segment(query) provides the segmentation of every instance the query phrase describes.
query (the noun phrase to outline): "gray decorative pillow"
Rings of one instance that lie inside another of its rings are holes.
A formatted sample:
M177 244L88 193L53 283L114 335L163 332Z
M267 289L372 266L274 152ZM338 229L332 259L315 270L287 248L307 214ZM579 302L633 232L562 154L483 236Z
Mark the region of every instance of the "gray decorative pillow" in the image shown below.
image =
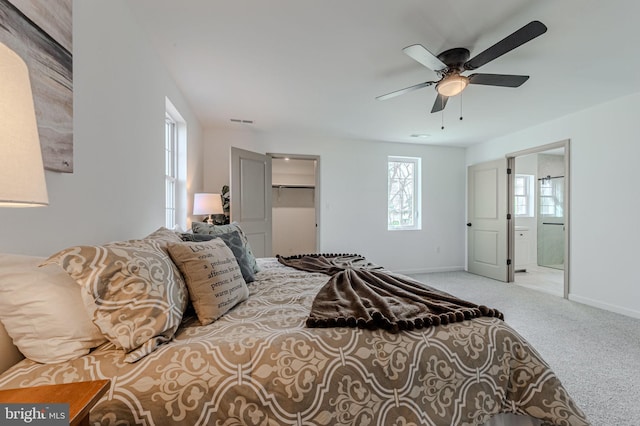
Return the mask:
M153 351L161 344L171 340L181 321L188 302L187 288L179 271L163 248L163 242L145 239L110 243L102 246L79 246L67 248L49 257L43 264L58 263L83 289L83 299L89 316L107 339L127 353L124 361L135 362Z
M247 258L251 267L254 272L259 272L259 268L246 236L242 230L236 222L232 222L231 224L223 225L213 225L201 222L192 222L192 231L197 234L205 234L217 236L221 234L225 234L234 231L238 231L241 237L246 253Z
M249 292L234 255L230 248L220 238L215 238L210 241L173 243L168 245L168 250L173 260L184 276L189 290L189 295L198 317L202 325L208 325L223 315L240 302L248 298Z
M227 233L217 235L185 233L181 234L181 239L184 241L197 242L209 241L215 238L220 238L232 251L238 263L244 280L248 283L255 281L255 275L242 239L239 232L234 230L234 231Z

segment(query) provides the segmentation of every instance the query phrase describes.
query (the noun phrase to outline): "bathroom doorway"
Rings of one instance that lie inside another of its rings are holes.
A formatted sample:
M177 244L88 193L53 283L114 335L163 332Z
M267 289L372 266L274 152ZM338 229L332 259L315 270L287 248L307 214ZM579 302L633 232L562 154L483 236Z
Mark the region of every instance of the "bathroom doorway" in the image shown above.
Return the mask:
M509 167L512 173L510 178L509 193L510 204L509 211L513 220L509 221L509 257L512 261L508 281L526 287L567 298L569 292L569 142L568 140L507 155Z

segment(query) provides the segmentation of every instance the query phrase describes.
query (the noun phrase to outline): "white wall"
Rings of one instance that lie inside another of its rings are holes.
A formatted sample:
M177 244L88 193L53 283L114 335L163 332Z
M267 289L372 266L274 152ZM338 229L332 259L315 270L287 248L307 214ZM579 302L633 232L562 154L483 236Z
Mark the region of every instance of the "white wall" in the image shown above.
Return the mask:
M102 243L108 241L141 237L164 225L164 130L165 96L169 97L187 121L189 141L189 167L187 179L192 191L201 189L203 175L201 158L202 144L200 127L191 110L137 27L126 5L120 0L74 0L73 5L74 114L74 174L46 172L50 206L42 208L20 209L0 209L0 251L45 256L70 245Z
M274 187L272 191L272 251L273 255L278 255L286 256L316 252L316 221L315 188Z
M634 94L508 136L499 138L467 149L466 164L473 164L502 157L508 153L566 139L571 140L570 246L570 299L640 318L640 309L637 302L640 298L640 288L637 267L640 229L637 225L637 217L640 210L640 199L637 195L640 122L637 118L637 106L640 102L640 94Z
M245 128L234 130L206 129L205 134L205 190L214 190L229 182L229 146L261 152L315 155L320 156L320 218L320 251L358 253L383 266L400 272L419 272L462 269L464 264L465 212L465 170L463 149L354 140L340 140L314 135L267 135ZM423 179L423 229L419 231L386 231L387 158L391 155L422 157Z

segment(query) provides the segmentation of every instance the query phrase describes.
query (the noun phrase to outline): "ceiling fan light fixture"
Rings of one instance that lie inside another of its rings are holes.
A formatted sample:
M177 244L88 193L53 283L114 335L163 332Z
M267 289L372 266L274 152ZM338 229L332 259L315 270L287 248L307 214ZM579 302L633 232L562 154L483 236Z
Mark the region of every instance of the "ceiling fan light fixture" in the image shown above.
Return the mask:
M439 94L443 96L449 97L457 95L463 91L466 87L468 83L468 78L464 76L459 75L455 74L447 77L442 80L436 85L436 89Z

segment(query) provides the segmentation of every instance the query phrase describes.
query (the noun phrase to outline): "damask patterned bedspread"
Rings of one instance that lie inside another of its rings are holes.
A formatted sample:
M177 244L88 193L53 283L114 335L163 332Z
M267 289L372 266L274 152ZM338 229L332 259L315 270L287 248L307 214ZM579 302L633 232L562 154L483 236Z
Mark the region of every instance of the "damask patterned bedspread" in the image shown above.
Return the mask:
M587 421L554 374L533 348L502 320L484 317L458 323L392 334L385 331L347 328L306 328L305 323L313 298L327 279L326 275L305 272L282 266L274 259L260 259L261 271L250 287L250 298L212 324L201 327L195 318L186 319L173 340L134 364L124 362L124 354L108 343L80 359L53 365L41 365L26 359L0 377L0 389L106 378L112 379L111 388L90 413L92 424L109 425L217 425L480 425L497 413L503 412L529 415L555 425L588 425Z

